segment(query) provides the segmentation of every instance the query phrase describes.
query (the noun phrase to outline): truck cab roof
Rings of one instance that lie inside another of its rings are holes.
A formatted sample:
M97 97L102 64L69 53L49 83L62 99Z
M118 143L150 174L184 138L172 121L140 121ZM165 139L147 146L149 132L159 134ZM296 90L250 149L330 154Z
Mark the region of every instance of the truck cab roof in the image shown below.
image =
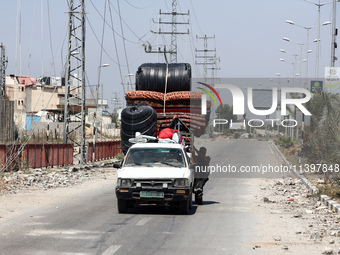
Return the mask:
M136 143L131 146L131 148L175 148L184 149L182 145L181 144L167 143Z

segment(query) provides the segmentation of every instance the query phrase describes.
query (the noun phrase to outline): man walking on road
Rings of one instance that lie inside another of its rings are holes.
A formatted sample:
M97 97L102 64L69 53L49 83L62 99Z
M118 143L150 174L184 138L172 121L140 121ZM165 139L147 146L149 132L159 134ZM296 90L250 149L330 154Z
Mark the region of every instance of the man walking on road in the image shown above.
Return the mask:
M197 164L197 168L195 169L194 190L195 196L195 200L197 204L202 204L203 198L203 188L205 184L209 179L209 169L208 167L210 163L211 158L208 156L206 156L207 149L205 147L201 147L198 151L194 146L193 149L193 162ZM199 169L199 171L196 170Z

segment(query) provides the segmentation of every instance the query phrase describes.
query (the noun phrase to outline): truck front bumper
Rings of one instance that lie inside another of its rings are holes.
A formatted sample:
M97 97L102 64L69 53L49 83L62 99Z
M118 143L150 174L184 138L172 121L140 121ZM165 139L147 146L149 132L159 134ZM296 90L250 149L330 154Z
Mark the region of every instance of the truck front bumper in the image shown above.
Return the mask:
M116 195L118 199L127 200L135 200L146 201L151 202L149 201L159 202L163 201L167 202L187 200L192 194L190 188L180 188L154 189L132 188L126 188L116 187Z

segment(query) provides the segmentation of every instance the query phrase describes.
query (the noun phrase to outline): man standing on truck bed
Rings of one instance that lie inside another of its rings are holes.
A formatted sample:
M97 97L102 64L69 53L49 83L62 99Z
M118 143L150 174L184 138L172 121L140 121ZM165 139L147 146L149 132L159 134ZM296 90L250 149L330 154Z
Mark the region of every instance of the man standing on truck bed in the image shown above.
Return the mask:
M197 167L195 173L194 186L195 200L197 204L202 204L203 198L203 188L205 184L209 179L209 169L208 167L210 163L211 158L208 156L206 156L207 149L205 147L201 147L198 151L194 146L193 148L193 160L197 165Z

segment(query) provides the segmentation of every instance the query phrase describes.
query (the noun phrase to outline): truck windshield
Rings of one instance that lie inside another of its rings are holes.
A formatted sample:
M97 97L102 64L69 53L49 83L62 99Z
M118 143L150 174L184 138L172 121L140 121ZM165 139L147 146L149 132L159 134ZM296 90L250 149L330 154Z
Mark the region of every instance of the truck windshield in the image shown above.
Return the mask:
M129 152L126 156L124 166L142 166L151 167L155 166L166 167L185 167L185 161L182 149L155 148L131 148Z

